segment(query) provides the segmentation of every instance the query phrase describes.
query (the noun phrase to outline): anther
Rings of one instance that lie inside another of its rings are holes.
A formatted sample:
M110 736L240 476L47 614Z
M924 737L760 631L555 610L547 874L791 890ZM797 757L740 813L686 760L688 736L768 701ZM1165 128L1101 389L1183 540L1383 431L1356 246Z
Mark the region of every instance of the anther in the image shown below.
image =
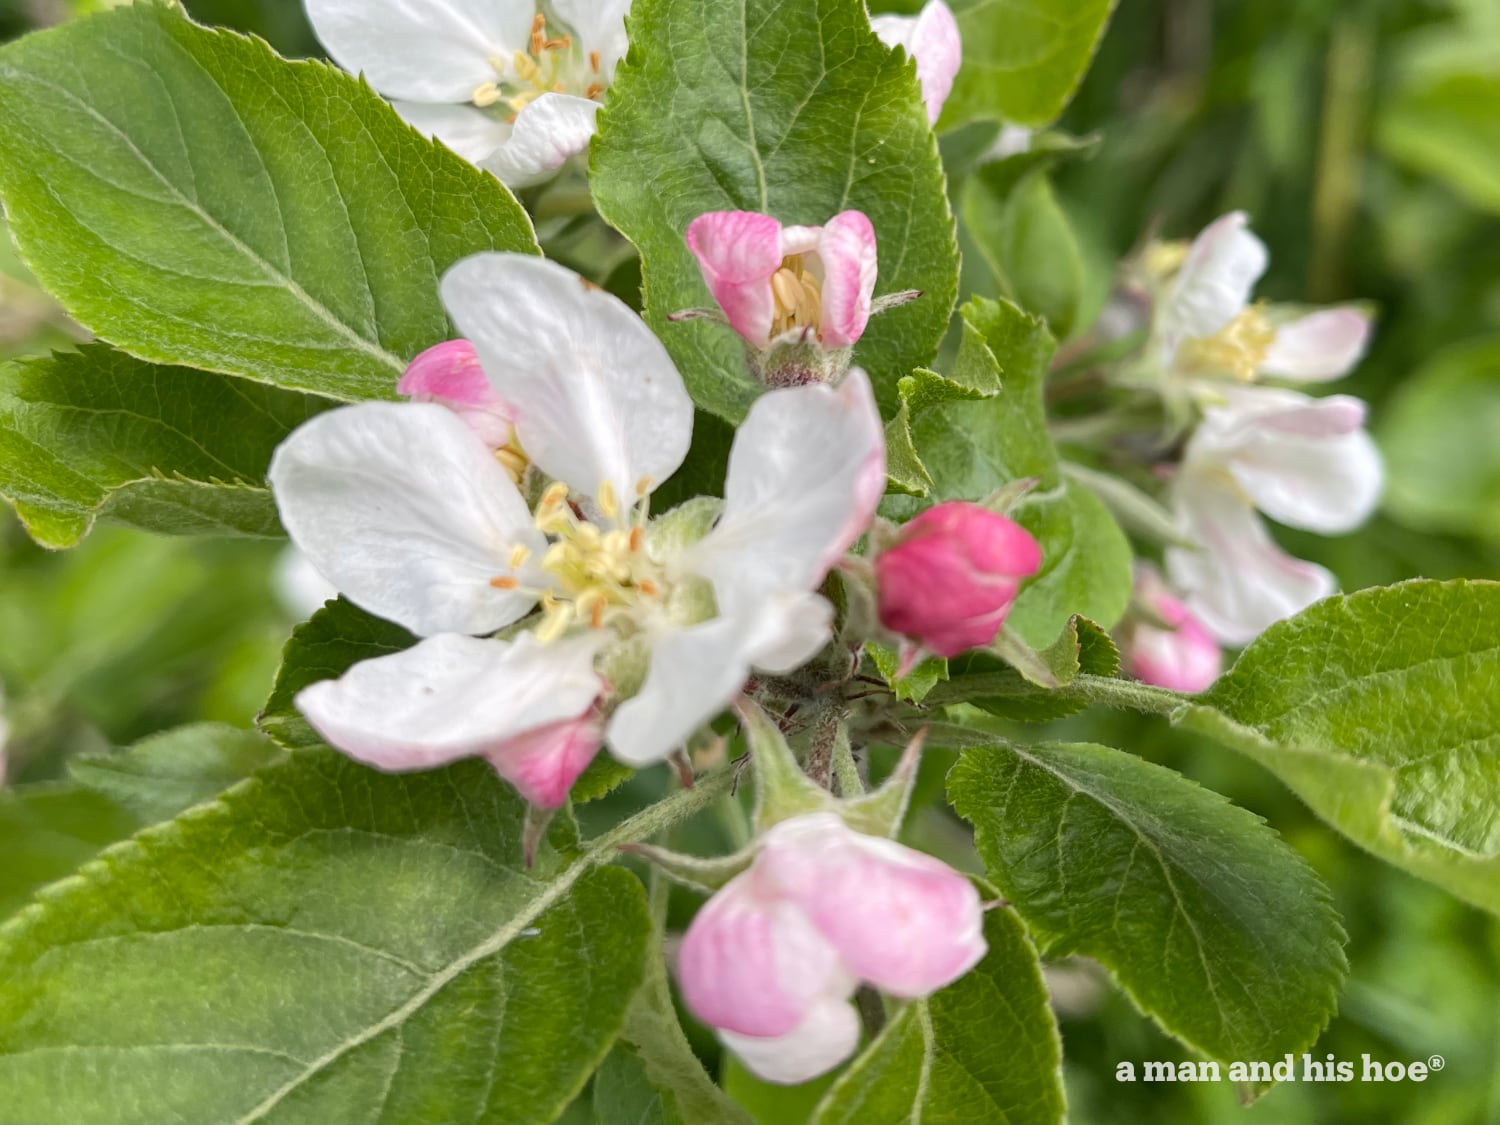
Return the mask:
M589 100L593 100L599 97L603 92L605 88L602 84L596 83L587 86L584 96Z
M490 580L489 585L496 589L504 591L512 591L518 589L520 585L519 580L512 576L498 576Z
M591 51L589 54L589 62L590 68L593 73L598 74L602 72L602 61L600 51Z
M649 579L642 578L635 584L641 593L648 597L656 597L660 593L660 589L654 582Z
M530 548L523 544L518 544L513 549L509 557L509 564L512 570L517 570L528 561L532 553Z
M628 542L628 551L633 554L639 553L643 545L644 537L644 528L637 526L631 529Z
M530 39L531 53L535 55L541 55L546 39L545 31L546 17L542 12L537 12L534 18Z
M474 90L472 97L472 101L475 106L481 108L486 108L495 104L501 99L501 92L498 85L492 81L481 85Z
M611 519L617 518L620 510L617 494L612 482L604 481L598 491L597 500L600 511L607 517Z

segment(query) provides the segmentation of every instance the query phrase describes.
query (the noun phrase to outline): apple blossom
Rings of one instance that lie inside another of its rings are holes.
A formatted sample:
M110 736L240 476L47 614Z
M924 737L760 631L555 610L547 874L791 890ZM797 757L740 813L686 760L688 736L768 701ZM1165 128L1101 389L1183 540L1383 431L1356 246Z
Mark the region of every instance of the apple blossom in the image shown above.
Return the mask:
M1023 528L1005 516L977 504L953 501L931 507L904 525L895 539L874 561L880 622L893 632L915 639L925 650L945 658L993 643L1005 621L1023 580L1040 570L1043 555L1035 539Z
M1127 620L1118 634L1122 656L1129 672L1143 682L1176 691L1194 693L1206 690L1219 676L1222 666L1222 652L1208 630L1179 599L1172 595L1154 568L1144 564L1137 564L1133 601L1144 610L1144 614Z
M1317 399L1289 390L1234 386L1223 388L1218 404L1208 406L1171 485L1171 499L1182 535L1202 548L1171 547L1165 555L1169 576L1189 608L1223 644L1245 644L1273 624L1335 591L1336 579L1324 568L1289 557L1272 540L1256 510L1288 526L1330 535L1351 530L1369 517L1379 499L1384 477L1379 454L1364 428L1365 404L1347 395Z
M882 41L892 48L903 47L916 62L917 72L930 122L935 124L951 91L962 60L962 47L958 25L952 12L942 0L930 0L917 16L880 15L871 17L871 26Z
M416 402L434 402L445 406L460 416L497 457L518 484L529 463L515 442L514 409L500 397L485 374L476 351L468 340L449 340L424 351L413 360L397 385L397 392Z
M706 213L693 220L686 233L687 244L697 259L705 282L728 324L744 339L756 373L769 385L782 386L818 381L835 382L848 367L850 349L860 339L873 312L914 298L916 294L899 294L876 302L874 295L878 267L876 235L869 219L861 211L843 211L821 227L785 226L769 215L739 211ZM703 310L687 310L677 318L720 316Z
M593 134L600 101L627 46L624 22L630 0L495 0L305 0L309 19L328 53L346 70L363 74L408 122L513 186L524 186L550 176L570 157L585 150Z
M1363 354L1369 334L1369 317L1350 307L1325 309L1298 317L1271 306L1250 303L1251 292L1269 263L1265 245L1248 228L1248 219L1244 212L1231 212L1207 227L1184 252L1169 245L1154 248L1156 272L1174 274L1158 315L1163 361L1168 370L1187 377L1231 377L1248 382L1264 376L1301 381L1329 381L1347 374Z
M620 760L639 766L667 756L738 694L752 669L786 673L808 660L830 639L831 606L812 591L868 524L884 488L884 435L867 376L855 368L839 387L820 385L769 392L754 404L731 449L724 503L698 500L652 520L650 492L680 466L690 443L693 411L679 375L659 341L629 307L559 265L521 254L483 254L456 264L441 283L449 315L472 343L490 387L513 419L515 447L551 482L532 511L497 454L457 412L436 402L364 403L318 415L282 443L269 473L283 521L293 540L350 601L425 638L410 650L358 664L340 679L314 684L297 698L304 715L334 746L383 769L421 769L466 756L485 756L537 804L556 804L602 740ZM476 396L425 374L406 384L471 406ZM505 628L505 639L476 639Z
M697 915L683 939L678 966L684 1001L761 1079L786 1084L800 1083L827 1071L853 1054L861 1028L850 999L861 982L903 999L923 998L967 973L986 954L981 903L971 882L939 861L890 840L853 831L835 811L819 811L783 820L764 833L749 869L732 879Z

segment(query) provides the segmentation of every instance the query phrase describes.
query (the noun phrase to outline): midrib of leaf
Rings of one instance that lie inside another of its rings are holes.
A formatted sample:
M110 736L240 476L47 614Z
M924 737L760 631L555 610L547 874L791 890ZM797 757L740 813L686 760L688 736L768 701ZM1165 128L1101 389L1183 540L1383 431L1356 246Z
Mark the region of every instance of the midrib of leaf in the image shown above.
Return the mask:
M393 1029L400 1029L410 1017L459 976L478 963L502 951L550 907L560 900L585 873L616 858L618 845L645 838L707 806L729 789L734 770L724 770L645 810L592 841L582 853L552 879L526 907L491 936L428 977L427 984L381 1020L331 1048L236 1121L235 1125L246 1125L261 1120L301 1086L357 1048Z
M268 280L287 291L321 321L356 348L399 372L404 371L406 365L400 358L356 331L315 298L298 282L247 244L173 184L133 141L105 116L62 86L13 67L0 65L0 77L13 81L19 80L38 86L70 104L95 121L123 144L139 163L166 191L172 201L195 216L210 230L219 236L237 252L257 267ZM121 254L125 252L94 232L96 236ZM115 190L127 191L118 184L110 184ZM366 294L374 301L367 283ZM193 58L194 63L202 70L202 64Z

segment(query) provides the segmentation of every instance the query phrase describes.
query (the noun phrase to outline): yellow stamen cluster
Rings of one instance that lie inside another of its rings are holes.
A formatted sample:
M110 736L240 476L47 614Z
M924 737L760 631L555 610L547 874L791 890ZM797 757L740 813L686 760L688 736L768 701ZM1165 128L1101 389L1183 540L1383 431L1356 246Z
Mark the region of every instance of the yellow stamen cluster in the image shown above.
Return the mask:
M1187 341L1179 350L1179 360L1188 368L1231 374L1241 381L1250 382L1254 380L1276 337L1276 330L1260 306L1256 305L1243 310L1227 325L1213 336Z
M530 465L530 461L512 430L511 441L495 450L494 455L511 480L519 486L522 482L526 472Z
M545 13L539 12L535 15L527 50L515 50L510 58L493 57L490 61L498 80L481 84L472 94L472 104L480 108L502 107L511 122L520 111L546 92L575 93L592 100L599 98L605 90L601 54L596 51L589 52L585 60L578 58L571 35L549 35Z
M802 253L785 257L771 280L774 303L772 335L776 336L791 330L811 328L815 332L819 330L822 318L822 295L820 282L805 266Z
M1165 279L1176 273L1184 263L1191 248L1190 243L1183 241L1155 241L1148 245L1141 259L1143 267L1148 274L1160 279Z
M554 585L541 593L543 619L534 635L544 643L559 638L575 623L594 629L604 628L621 608L661 595L663 582L656 566L644 552L645 529L640 522L601 531L596 525L580 518L569 503L567 485L553 484L543 495L535 516L536 527L553 540L538 565L555 580ZM621 509L613 488L606 484L600 488L597 500L600 511L613 522L619 518ZM518 562L512 558L513 568L527 561L524 557Z

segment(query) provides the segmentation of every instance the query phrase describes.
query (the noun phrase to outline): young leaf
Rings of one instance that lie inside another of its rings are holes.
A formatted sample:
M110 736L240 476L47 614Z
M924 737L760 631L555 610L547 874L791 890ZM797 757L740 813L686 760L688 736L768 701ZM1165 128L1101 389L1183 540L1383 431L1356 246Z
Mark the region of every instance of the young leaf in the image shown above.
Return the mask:
M521 859L522 802L481 762L421 775L385 776L330 753L302 753L210 806L145 833L100 858L1 931L0 1078L9 1114L35 1125L154 1125L159 1122L470 1121L508 1124L552 1121L574 1097L612 1044L639 983L650 925L640 881L624 870L598 868L616 852L612 839L567 862L546 848L529 872Z
M1220 738L1270 769L1334 827L1376 855L1492 912L1500 912L1500 601L1500 582L1420 580L1329 599L1263 633L1216 685L1177 716L1185 725Z
M954 5L964 45L964 61L940 123L944 130L975 120L998 117L1025 126L1044 126L1057 118L1078 87L1101 37L1116 0L970 0Z
M1064 1101L1060 1065L1061 1046L1035 949L1014 912L1000 907L989 912L984 926L990 952L973 971L927 1000L914 1002L903 1008L825 1096L812 1119L813 1125L902 1125L922 1121L993 1121L1021 1125L1047 1125L1063 1120Z
M1016 506L1011 516L1037 538L1043 549L1043 570L1023 586L1007 624L1031 647L1044 648L1052 644L1073 614L1081 614L1108 628L1117 622L1130 598L1132 553L1127 539L1102 504L1085 489L1063 478L1057 454L1047 430L1041 387L1056 344L1041 320L1008 303L975 298L962 309L965 322L985 343L989 354L999 367L1000 393L992 398L939 405L915 418L911 433L915 446L933 482L932 500L980 498L1015 480L1036 476L1041 483ZM917 505L898 497L887 504L891 515L913 515Z
M1259 818L1163 767L1103 746L1053 743L1022 747L1002 743L965 751L949 777L949 794L959 813L974 823L977 848L990 876L1014 905L1047 955L1081 953L1103 962L1140 1008L1187 1045L1217 1060L1272 1059L1310 1047L1332 1014L1345 970L1342 929L1321 880Z
M939 156L910 61L901 61L871 32L862 0L818 0L794 5L773 0L634 0L630 25L633 43L662 49L634 49L618 72L594 145L592 185L600 213L642 251L647 320L663 336L700 407L738 423L760 388L748 375L741 340L723 325L703 321L669 324L671 313L713 304L683 236L691 220L708 211L749 210L771 214L787 224L821 224L845 208L865 211L874 225L880 249L879 294L920 289L921 299L873 319L853 358L869 371L886 414L896 411L898 380L932 359L945 330L957 288L957 247Z
M0 493L15 505L34 540L52 549L75 546L100 519L159 533L281 536L281 529L264 475L274 448L294 427L330 404L327 400L185 368L154 366L100 345L18 362L0 367Z
M23 259L73 316L103 339L153 362L186 365L346 399L390 397L407 360L451 333L436 287L440 273L462 256L491 249L536 252L531 225L521 208L495 179L414 132L362 82L320 62L284 62L261 41L196 26L171 7L150 1L91 16L18 40L0 51L0 193Z
M1061 340L1070 335L1077 321L1085 294L1084 263L1075 233L1046 176L1028 176L1012 193L1002 196L989 189L983 172L967 181L963 193L962 213L969 235L992 274L998 291L1045 319L1053 335Z

